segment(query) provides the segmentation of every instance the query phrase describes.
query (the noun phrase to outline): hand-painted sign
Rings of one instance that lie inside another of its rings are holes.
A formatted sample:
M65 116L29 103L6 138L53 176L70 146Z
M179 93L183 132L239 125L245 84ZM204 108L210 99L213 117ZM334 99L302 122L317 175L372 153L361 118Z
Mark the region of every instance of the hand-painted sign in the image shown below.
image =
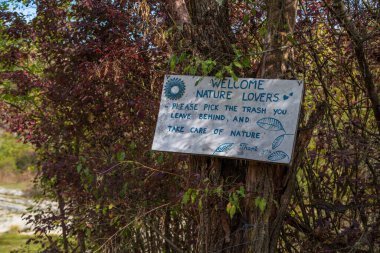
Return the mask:
M235 81L231 78L221 80L214 77L167 75L165 78L156 130L152 150L209 155L247 159L287 164L291 162L297 128L303 91L303 82L295 80L261 79L241 78Z

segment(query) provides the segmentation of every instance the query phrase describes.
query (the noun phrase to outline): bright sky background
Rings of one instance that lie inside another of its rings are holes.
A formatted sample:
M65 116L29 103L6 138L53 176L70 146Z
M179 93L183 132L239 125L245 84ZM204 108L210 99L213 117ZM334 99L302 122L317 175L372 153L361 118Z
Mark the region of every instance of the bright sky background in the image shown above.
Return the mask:
M20 3L13 3L10 5L10 9L13 11L15 11L24 15L25 15L26 20L30 20L34 18L36 15L36 6L34 5L25 6L24 4ZM7 3L11 2L10 1L6 0L0 0L0 4Z

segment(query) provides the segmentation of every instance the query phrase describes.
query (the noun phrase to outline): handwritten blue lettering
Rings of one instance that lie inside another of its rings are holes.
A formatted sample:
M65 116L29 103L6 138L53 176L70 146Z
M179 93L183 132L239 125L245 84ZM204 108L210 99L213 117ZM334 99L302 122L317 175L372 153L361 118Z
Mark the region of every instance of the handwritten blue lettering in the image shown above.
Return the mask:
M266 114L266 108L260 107L255 107L243 106L243 112L251 113Z
M233 122L244 123L248 123L250 121L248 117L242 117L234 116L233 121Z
M253 92L249 93L243 93L242 101L247 101L266 102L278 102L279 100L279 94L277 93L274 94L270 93L256 93Z
M170 126L169 124L168 128L169 132L182 133L184 133L184 127L182 126Z
M226 105L225 106L225 110L228 111L232 111L237 112L237 110L238 106L234 105L236 106Z
M281 115L286 115L287 114L287 110L277 109L273 109L274 113L274 115L278 115L276 114Z
M194 111L198 110L198 104L188 103L190 104L178 103L174 103L173 102L171 110L172 109L179 110L183 110Z
M203 128L191 127L190 129L190 133L205 134L207 133L207 128Z
M220 129L216 128L218 129L214 129L213 133L217 135L220 135L224 130L225 129Z
M246 143L241 143L239 147L241 150L245 150L253 152L254 151L258 151L258 147L256 146L250 146Z
M202 113L198 115L199 119L204 120L221 120L221 121L225 120L225 116L220 114L202 114Z
M230 135L232 137L242 137L258 139L260 138L260 133L254 132L249 132L242 130L244 131L236 130L231 130Z
M202 108L206 111L218 111L219 105L209 104L204 104L204 108Z
M191 114L189 113L171 113L171 118L180 119L191 119Z
M232 97L232 92L230 91L224 91L206 90L197 90L196 94L196 98L210 98L221 99L225 99L230 100Z
M230 89L247 89L264 90L263 86L265 81L266 80L243 80L239 83L238 83L231 78L227 78L222 80L220 79L211 79L211 84L213 88Z

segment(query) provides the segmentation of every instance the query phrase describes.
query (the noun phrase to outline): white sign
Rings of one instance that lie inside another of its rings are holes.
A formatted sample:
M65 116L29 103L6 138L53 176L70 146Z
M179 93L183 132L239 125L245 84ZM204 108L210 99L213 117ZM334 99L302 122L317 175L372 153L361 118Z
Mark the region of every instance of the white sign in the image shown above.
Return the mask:
M303 81L291 80L241 78L235 81L231 78L219 79L212 77L208 77L173 75L167 75L164 82L158 119L152 148L153 150L229 157L287 164L291 163L303 93Z

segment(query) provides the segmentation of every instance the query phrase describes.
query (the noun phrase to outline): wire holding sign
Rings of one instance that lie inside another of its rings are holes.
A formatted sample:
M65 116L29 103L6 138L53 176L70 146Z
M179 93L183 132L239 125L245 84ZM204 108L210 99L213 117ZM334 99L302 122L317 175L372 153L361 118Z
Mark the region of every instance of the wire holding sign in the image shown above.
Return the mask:
M152 149L161 151L229 157L287 164L291 162L303 92L303 84L295 80L262 79L242 78L235 80L231 78L219 79L215 77L184 76L171 75L165 77L164 86L162 93L160 109Z

